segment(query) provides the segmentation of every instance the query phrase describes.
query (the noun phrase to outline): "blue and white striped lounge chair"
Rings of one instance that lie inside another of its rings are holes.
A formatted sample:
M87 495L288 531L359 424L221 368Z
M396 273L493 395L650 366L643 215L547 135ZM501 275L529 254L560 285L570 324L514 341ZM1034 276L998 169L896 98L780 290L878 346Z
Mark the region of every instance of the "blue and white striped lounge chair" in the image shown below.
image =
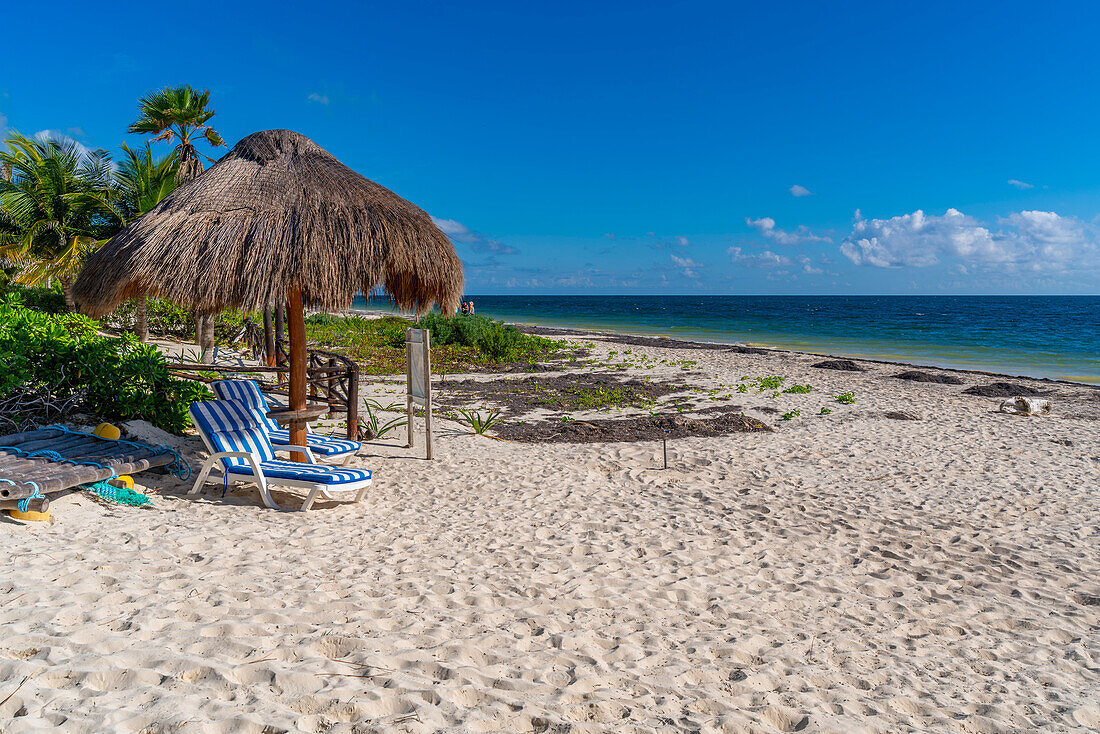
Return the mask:
M189 493L194 494L207 482L212 470L220 463L220 479L246 481L257 484L265 505L273 509L281 509L271 497L268 486L275 485L310 490L300 509L308 511L319 493L330 499L347 501L353 495L355 503L362 499L372 482L372 472L364 469L342 468L317 464L311 447L288 445L273 446L269 441L259 414L246 403L232 400L193 402L190 407L190 414L210 453L200 470L196 483ZM275 451L297 451L305 454L310 463L276 460Z
M254 380L244 379L240 380L223 380L212 382L211 386L219 399L243 401L257 411L272 444L276 446L286 445L291 443L288 429L281 428L265 414L270 410L267 401ZM322 435L309 432L306 439L307 446L312 449L314 454L325 460L341 460L345 463L355 455L363 445L359 442Z

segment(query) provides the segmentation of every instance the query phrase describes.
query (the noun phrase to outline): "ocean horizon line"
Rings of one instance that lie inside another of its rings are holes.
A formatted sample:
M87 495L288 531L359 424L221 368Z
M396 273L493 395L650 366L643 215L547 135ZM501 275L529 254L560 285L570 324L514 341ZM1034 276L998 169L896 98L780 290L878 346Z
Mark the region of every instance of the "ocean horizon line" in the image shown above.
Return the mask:
M632 296L628 295L506 296L475 294L463 297L474 302L476 313L515 324L678 339L722 345L742 344L815 354L861 358L1026 377L1049 378L1086 383L1100 383L1100 296L983 295L789 296ZM386 298L359 299L355 307L399 313Z

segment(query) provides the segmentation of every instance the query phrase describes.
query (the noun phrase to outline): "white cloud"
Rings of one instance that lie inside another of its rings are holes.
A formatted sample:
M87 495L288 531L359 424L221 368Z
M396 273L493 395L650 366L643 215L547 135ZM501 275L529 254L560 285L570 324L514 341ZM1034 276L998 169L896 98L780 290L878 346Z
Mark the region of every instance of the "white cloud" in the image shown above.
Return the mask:
M443 219L432 216L432 221L441 231L450 236L459 237L471 235L471 230L467 227L456 220L448 219Z
M1053 212L1023 211L998 219L999 229L995 229L953 208L941 216L927 215L921 210L888 219L862 219L858 214L851 233L841 244L841 252L855 264L880 267L925 266L935 265L945 258L957 259L965 264L993 266L1010 269L1020 267L1035 269L1064 268L1073 261L1087 268L1100 266L1097 256L1097 229L1071 217L1063 217Z
M6 115L0 112L0 138L5 137L8 131L8 119Z
M804 255L797 258L802 267L803 272L807 274L822 274L825 270L814 266L811 259L807 256Z
M654 249L671 249L677 247L686 247L691 244L689 239L685 236L674 236L670 239L664 239L649 244ZM651 232L646 234L650 236L656 236Z
M445 234L453 240L467 245L477 252L485 252L502 255L516 254L518 250L511 246L503 243L498 240L472 230L464 224L452 219L444 219L432 216L433 223Z
M1010 179L1006 182L1010 185L1020 189L1033 189L1035 185L1014 179Z
M746 252L740 247L729 247L727 252L732 262L742 264L751 267L768 268L790 266L791 260L787 257L767 250L757 253Z
M684 276L691 279L698 278L697 270L701 265L690 258L682 258L672 254L670 257L674 264L681 269Z
M775 220L769 217L764 217L757 219L746 218L746 223L757 230L764 237L782 245L792 246L800 244L815 242L832 242L832 238L814 234L806 225L801 225L793 232L787 231L777 228Z
M801 197L810 196L814 194L810 190L803 186L796 184L791 186L789 190L793 197Z
M307 100L310 102L314 102L326 106L330 105L330 100L328 96L315 92L308 94Z

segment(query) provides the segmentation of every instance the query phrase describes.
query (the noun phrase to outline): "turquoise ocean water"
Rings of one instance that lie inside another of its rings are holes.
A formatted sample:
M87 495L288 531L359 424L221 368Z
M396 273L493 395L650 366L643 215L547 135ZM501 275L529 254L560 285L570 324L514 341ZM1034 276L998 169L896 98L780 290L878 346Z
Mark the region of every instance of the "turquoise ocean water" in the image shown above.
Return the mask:
M472 296L477 313L516 323L588 329L726 343L739 343L831 354L884 359L938 366L985 370L1017 375L1100 382L1100 296ZM390 309L386 299L371 298L370 308ZM361 297L356 306L367 306Z

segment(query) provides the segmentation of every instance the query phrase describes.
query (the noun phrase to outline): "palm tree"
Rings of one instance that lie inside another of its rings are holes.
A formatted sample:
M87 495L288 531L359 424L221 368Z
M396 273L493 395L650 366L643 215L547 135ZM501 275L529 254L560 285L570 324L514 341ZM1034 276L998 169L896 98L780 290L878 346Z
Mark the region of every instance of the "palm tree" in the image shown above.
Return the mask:
M153 141L166 141L175 145L176 156L178 161L177 180L180 184L188 182L203 172L203 166L199 154L212 163L214 159L197 151L193 142L201 136L213 147L225 146L225 142L211 126L206 124L216 112L208 107L210 91L197 92L189 84L151 92L139 100L139 117L129 128L129 132L154 135Z
M121 147L124 157L115 176L115 182L119 198L118 206L121 211L124 223L128 223L148 212L177 187L177 159L175 150L160 159L154 159L150 144L146 141L144 149L134 150L123 143ZM147 299L143 295L135 298L135 331L140 341L145 342L148 338L147 315Z
M203 165L199 155L213 163L212 158L197 151L193 142L201 136L213 147L226 145L220 135L207 123L216 112L208 107L210 90L198 92L188 85L163 89L149 93L139 100L139 117L129 128L130 133L153 134L155 141L166 141L174 144L178 164L176 176L178 184L186 183L202 173ZM213 325L210 318L196 313L196 340L202 351L204 360L208 357L213 347Z
M0 165L7 170L7 179L0 179L0 256L21 266L16 279L31 285L56 276L62 284L68 309L74 309L70 287L84 260L120 223L121 217L113 202L111 157L104 151L82 152L75 140L33 139L14 133L7 140L8 150L0 152Z

